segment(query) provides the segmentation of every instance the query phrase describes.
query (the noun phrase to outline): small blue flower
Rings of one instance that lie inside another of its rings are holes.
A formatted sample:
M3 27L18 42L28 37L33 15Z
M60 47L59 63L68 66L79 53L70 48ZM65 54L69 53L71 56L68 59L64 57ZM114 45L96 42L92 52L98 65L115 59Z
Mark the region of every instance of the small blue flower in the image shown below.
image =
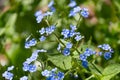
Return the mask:
M98 55L102 56L103 52L98 52Z
M42 11L38 11L35 13L35 17L37 17L41 15L42 13Z
M89 67L88 66L88 62L86 61L82 61L82 66L85 68Z
M28 80L28 77L26 76L24 76L19 79L21 80Z
M109 44L104 44L100 45L97 47L107 51L109 50L110 52L112 50Z
M39 32L41 35L45 33L45 28L41 28L41 30L39 30Z
M87 56L84 54L80 54L80 60L85 61L87 60Z
M76 41L80 41L83 37L84 39L84 36L78 35L76 35L75 38Z
M66 45L66 48L70 48L68 49L72 48L72 45L74 45L70 42L69 41Z
M40 23L45 16L49 16L53 15L53 12L49 12L49 11L45 13L42 13L42 11L37 11L35 14L36 19L37 23Z
M51 26L46 28L45 31L46 29L46 34L48 35L52 33L53 31L54 33L55 27L54 25Z
M7 71L10 71L14 69L14 66L9 66L11 67L8 67Z
M111 58L111 53L109 52L105 52L104 54L104 58L107 60Z
M29 71L31 72L35 72L37 70L36 65L30 64L29 67Z
M70 49L68 48L66 48L61 52L66 56L70 55Z
M39 39L41 42L46 40L46 37L45 36L41 36Z
M32 40L25 42L25 48L30 48L31 46L35 46L37 43L37 41L33 38Z
M77 29L75 25L70 25L71 30L73 30L73 31Z
M70 30L68 35L66 36L70 37L73 37L76 33L74 30Z
M13 78L13 73L9 72L10 71L6 71L2 74L3 78L4 76L6 80L12 80Z
M77 6L73 8L74 9L70 11L69 18L71 16L75 16L76 14L76 13L80 12L81 8L78 6Z
M23 63L23 71L28 71L29 69L29 64L25 63Z
M76 6L76 2L75 1L71 1L68 6L71 7L75 7Z
M54 0L51 0L51 1L48 5L49 8L53 6L54 2Z
M69 30L67 29L63 29L61 33L61 35L65 36L64 37L64 38L68 38Z
M50 10L53 12L55 12L56 11L55 7L52 6L51 8L50 6Z
M87 18L89 14L88 9L87 8L83 8L81 12L80 12L83 17Z
M85 52L83 53L87 56L88 56L92 55L97 53L91 49L87 48Z
M37 24L38 23L40 23L44 17L44 15L42 14L36 17Z
M41 72L42 76L48 77L51 76L51 72L47 70L45 70Z
M65 78L64 77L64 73L60 72L58 72L57 76L61 79Z
M55 68L50 71L48 70L45 70L41 72L42 76L44 76L48 78L45 80L63 80L64 76L64 73L63 73L59 71L58 73L57 68Z

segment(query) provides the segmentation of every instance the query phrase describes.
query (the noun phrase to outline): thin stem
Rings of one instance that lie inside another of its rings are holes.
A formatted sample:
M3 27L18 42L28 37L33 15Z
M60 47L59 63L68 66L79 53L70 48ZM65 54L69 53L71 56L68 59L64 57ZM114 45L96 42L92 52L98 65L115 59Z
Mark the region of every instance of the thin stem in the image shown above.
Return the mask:
M92 63L91 63L96 70L102 75L102 72Z
M91 76L85 79L85 80L89 80L95 76L93 75L91 75Z
M50 25L49 23L48 20L45 19L45 23L46 22L49 27Z
M82 17L80 16L76 26L79 26L79 22L81 21Z

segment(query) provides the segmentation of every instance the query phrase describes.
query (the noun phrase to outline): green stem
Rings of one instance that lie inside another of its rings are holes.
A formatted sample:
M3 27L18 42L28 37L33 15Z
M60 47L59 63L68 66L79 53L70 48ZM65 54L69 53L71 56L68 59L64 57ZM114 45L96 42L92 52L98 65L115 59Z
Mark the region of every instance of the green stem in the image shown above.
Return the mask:
M95 76L93 75L91 75L91 76L85 79L85 80L89 80Z
M76 26L79 26L79 22L81 21L82 17L80 16Z
M102 72L92 63L91 63L96 70L102 75Z

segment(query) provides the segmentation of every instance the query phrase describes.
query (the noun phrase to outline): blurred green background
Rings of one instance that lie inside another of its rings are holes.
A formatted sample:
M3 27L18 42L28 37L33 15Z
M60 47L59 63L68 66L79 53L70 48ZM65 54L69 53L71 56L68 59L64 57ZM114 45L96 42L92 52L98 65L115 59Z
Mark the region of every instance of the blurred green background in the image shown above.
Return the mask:
M25 60L27 58L31 55L32 50L44 48L50 50L56 47L56 43L52 43L46 42L39 45L38 45L32 49L28 49L28 50L24 48L25 39L30 35L32 34L32 37L35 37L37 40L39 37L39 33L37 32L41 27L45 27L48 25L43 21L39 24L36 23L36 19L35 18L34 13L38 10L46 11L48 7L47 8L47 4L51 1L49 0L0 0L0 75L6 70L5 66L11 65L15 65L17 68L13 71L15 71L17 75L16 77L20 77L21 75L28 74L22 71L22 64ZM78 29L81 33L81 34L85 36L85 42L88 42L90 38L92 38L92 42L91 44L96 46L100 44L107 43L114 49L114 53L109 61L101 61L103 67L107 66L109 64L116 63L120 63L120 14L120 0L76 0L78 6L79 4L81 8L82 7L85 7L89 9L89 13L90 13L89 17L87 19L83 19L79 24ZM70 23L74 24L78 23L72 18L68 19L68 13L69 15L70 8L68 8L69 0L55 0L55 5L56 11L55 15L51 17L50 24L55 23L57 23L57 26L60 30L64 27L69 27ZM50 40L54 39L54 35L51 39ZM4 79L0 77L0 80ZM52 45L53 46L48 46L48 45ZM120 75L119 73L118 76Z

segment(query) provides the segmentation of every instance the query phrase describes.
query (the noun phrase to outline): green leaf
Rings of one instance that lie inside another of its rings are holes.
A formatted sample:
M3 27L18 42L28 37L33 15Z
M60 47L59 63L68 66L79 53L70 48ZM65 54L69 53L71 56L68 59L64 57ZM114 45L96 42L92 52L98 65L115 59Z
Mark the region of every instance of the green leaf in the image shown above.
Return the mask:
M8 35L13 35L14 33L14 28L17 17L17 13L14 13L10 15L7 22L6 23L5 28L1 28L0 33L1 36L4 32L5 33Z
M58 55L56 56L49 56L48 60L49 60L55 65L60 68L64 70L67 70L71 68L72 67L71 60L72 60L71 56Z
M101 80L109 80L113 77L119 73L120 73L120 64L113 64L108 66L104 69L103 73L103 77L102 75Z

